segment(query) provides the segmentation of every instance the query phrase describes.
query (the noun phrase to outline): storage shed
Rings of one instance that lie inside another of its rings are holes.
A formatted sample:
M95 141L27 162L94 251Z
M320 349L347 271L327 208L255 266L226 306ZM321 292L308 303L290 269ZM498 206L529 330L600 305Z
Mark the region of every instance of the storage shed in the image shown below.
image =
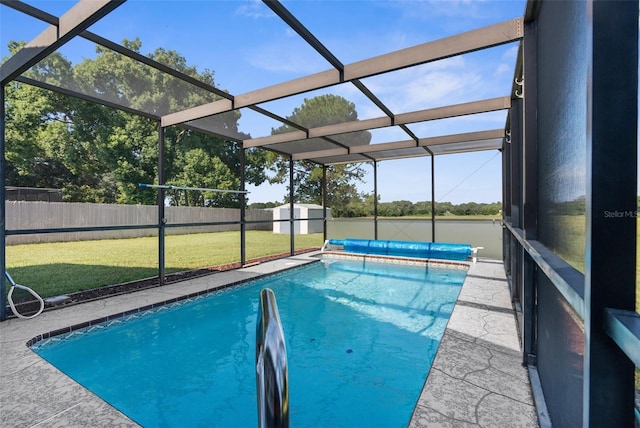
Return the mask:
M323 207L315 204L294 204L294 219L306 219L294 222L294 235L302 234L323 233ZM290 204L285 204L280 206L273 208L273 233L290 234L290 226L288 222L276 220L290 220ZM330 208L327 208L327 218L331 217Z

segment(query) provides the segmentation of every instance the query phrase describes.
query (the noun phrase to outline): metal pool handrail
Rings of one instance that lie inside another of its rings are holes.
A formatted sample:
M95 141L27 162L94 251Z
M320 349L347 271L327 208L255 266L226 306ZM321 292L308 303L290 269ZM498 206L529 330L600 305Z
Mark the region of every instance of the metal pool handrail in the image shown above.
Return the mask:
M258 314L256 334L256 360L258 416L260 428L287 428L289 424L289 399L287 357L283 331L279 316L275 295L271 289L265 287L260 294L260 310Z

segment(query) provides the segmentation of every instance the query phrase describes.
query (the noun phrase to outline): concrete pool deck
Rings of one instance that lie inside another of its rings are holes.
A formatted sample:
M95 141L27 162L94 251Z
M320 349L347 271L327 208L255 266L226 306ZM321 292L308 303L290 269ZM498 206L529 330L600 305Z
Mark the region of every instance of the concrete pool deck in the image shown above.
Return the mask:
M538 421L527 370L521 364L515 318L501 261L481 260L471 266L439 349L410 423L409 427L538 427ZM31 320L11 319L0 323L0 427L138 427L136 423L44 361L25 345L28 341L39 335L111 315L117 314L271 273L315 260L312 253L268 262L246 268L218 273L178 283L80 304L46 312Z

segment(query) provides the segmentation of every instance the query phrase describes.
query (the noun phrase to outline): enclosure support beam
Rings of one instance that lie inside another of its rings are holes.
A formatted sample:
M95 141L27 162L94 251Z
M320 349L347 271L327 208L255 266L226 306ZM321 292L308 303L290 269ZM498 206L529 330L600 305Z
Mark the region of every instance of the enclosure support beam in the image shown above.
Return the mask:
M522 37L522 21L519 17L512 20L506 21L452 36L414 46L368 59L345 65L344 74L344 80L358 79L430 62L490 47L497 46L517 40Z
M586 207L585 314L584 318L585 336L583 401L583 426L634 426L634 364L605 332L605 308L635 311L635 299L637 180L638 60L638 1L612 1L590 0L587 4L587 58L589 69L587 80L587 157L586 168L587 184Z
M295 253L295 245L294 234L295 230L294 215L294 161L292 156L290 154L289 159L289 191L290 207L289 211L290 241L290 254L292 257Z
M323 218L323 242L326 241L328 236L327 231L327 166L323 164L322 169L322 196Z
M537 26L536 21L525 23L525 32L522 44L523 62L523 76L521 81L522 111L522 123L523 129L521 135L523 146L523 172L522 228L526 240L537 240L537 209L538 205L537 186L537 91ZM535 328L537 292L536 277L536 264L523 247L522 252L522 290L520 298L522 313L521 329L523 360L525 364L533 361L537 352Z
M435 214L435 157L432 151L431 154L431 215L432 237L432 242L436 242L436 237Z
M103 0L95 1L83 0L76 4L59 19L58 25L51 25L27 44L19 51L0 66L0 78L3 85L9 82L24 72L96 22L122 4L125 0Z
M458 134L390 142L330 149L295 153L294 160L299 160L328 157L351 154L367 154L409 148L414 148L417 146L427 148L431 146L443 146L448 144L463 143L477 143L494 144L500 148L504 137L504 128Z
M378 205L377 201L378 199L377 176L377 161L373 161L374 177L374 200L373 205L374 211L373 216L374 214L374 239L377 240L378 238Z
M314 128L310 128L307 132L301 131L293 131L285 133L243 140L244 147L256 147L295 141L308 138L325 137L359 131L388 127L394 125L409 124L490 112L509 109L511 105L511 98L506 96L422 110L396 115L393 122L386 116L373 119L361 120ZM424 138L417 141L420 146L452 143L457 142L501 138L501 130L489 130L439 137ZM358 153L355 148L360 148L360 152L375 151L377 145L354 146L349 153ZM417 143L413 140L407 147L415 147ZM398 144L406 146L407 142L394 142ZM397 147L386 147L382 149L392 149Z
M522 201L522 138L520 134L521 128L521 104L519 99L511 109L509 133L508 137L510 160L509 164L510 168L510 193L509 197L510 209L510 225L515 228L521 229L522 225L521 221L522 217L521 213ZM511 273L510 284L510 296L512 300L520 300L519 296L521 280L522 266L519 261L521 255L522 247L518 241L514 239L510 239L510 256L511 265L509 269Z
M537 190L534 150L535 144L533 138L529 139L525 134L528 128L530 132L536 123L535 112L529 111L528 126L525 124L524 101L514 94L510 118L510 139L515 157L512 164L517 166L517 173L520 178L518 185L513 188L519 197L513 199L518 205L518 219L512 218L512 222L516 222L526 239L535 240L536 225L530 215L535 216L536 207L534 194ZM535 364L533 343L534 335L532 330L534 309L532 298L535 280L535 264L522 244L518 242L514 247L513 259L516 267L515 273L511 278L512 283L511 296L516 308L519 328L522 338L521 342L522 360L525 365L529 363ZM528 87L529 92L533 92L534 88ZM530 213L524 213L528 206Z
M4 273L6 270L6 224L5 217L6 213L5 206L6 162L5 157L5 86L3 83L0 87L0 178L2 181L0 188L0 199L2 202L0 205L0 246L1 250L0 257L0 321L6 320L7 316L6 305L7 307L6 292L6 281Z
M510 200L511 196L511 178L510 174L511 150L509 142L505 137L503 142L502 157L502 220L503 224L511 224L510 213L511 204ZM507 278L510 278L511 274L511 255L510 251L511 247L511 241L513 237L506 227L503 230L503 240L502 244L503 254L503 264Z
M158 276L160 285L165 285L165 226L166 224L164 200L165 196L165 192L163 188L159 188L158 191L157 201L158 211ZM164 129L158 120L158 185L165 185L164 154L165 150Z
M331 69L243 94L236 95L233 102L226 100L220 100L175 113L169 114L163 117L163 126L169 126L240 108L254 105L354 80L360 79L439 60L516 41L522 37L522 18L514 19L412 47L400 50L344 66L344 73L335 69Z
M239 173L240 179L240 189L241 191L239 200L240 206L240 250L241 266L244 266L246 262L246 196L245 189L246 185L245 181L246 179L245 174L246 154L242 144L238 142L240 153L240 169Z

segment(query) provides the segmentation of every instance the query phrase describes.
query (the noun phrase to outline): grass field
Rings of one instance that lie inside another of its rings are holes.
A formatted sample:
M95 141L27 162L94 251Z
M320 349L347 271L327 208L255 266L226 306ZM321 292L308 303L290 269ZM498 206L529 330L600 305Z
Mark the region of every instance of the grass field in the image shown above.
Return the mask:
M157 276L158 257L156 237L140 238L15 245L7 247L7 268L17 282L27 285L45 297ZM165 269L167 273L191 270L240 261L239 236L238 231L184 235L171 235L166 237ZM580 271L584 271L583 253L579 248L583 245L584 228L583 217L568 217L558 219L558 227L562 227L564 238L559 247L554 249L557 253ZM289 252L289 235L274 234L269 231L246 231L246 259ZM308 235L297 235L295 239L296 249L322 246L322 234ZM640 235L638 240L636 284L640 285ZM636 310L640 312L640 286L636 294ZM492 216L478 216L473 219L487 218L491 220ZM444 216L438 219L448 219L452 217Z
M158 239L154 237L15 245L6 247L7 268L16 282L31 287L43 297L53 296L157 276L158 258ZM186 235L170 235L165 238L165 273L192 270L240 261L239 232L220 232ZM290 235L274 234L269 231L246 231L246 260L260 257L288 252L290 247ZM322 246L322 234L295 235L295 249L318 247Z
M463 215L465 216L457 215L450 214L448 215L436 215L436 220L457 220L461 221L474 220L486 220L501 221L501 215ZM378 219L401 220L408 219L412 219L431 220L431 214L426 214L424 215L409 215L400 217L394 216L384 217L386 216L378 216ZM360 217L354 218L354 220L363 219L374 219L371 215L370 217Z

